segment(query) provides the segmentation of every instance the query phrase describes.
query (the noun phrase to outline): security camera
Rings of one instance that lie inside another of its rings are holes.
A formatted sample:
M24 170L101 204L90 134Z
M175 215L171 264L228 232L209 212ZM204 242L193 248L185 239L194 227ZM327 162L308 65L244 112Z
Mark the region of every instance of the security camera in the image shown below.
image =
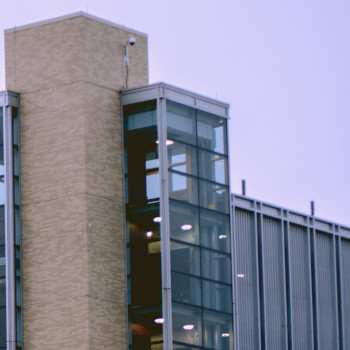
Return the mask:
M135 37L130 37L128 41L128 45L129 43L132 47L136 42L136 41Z

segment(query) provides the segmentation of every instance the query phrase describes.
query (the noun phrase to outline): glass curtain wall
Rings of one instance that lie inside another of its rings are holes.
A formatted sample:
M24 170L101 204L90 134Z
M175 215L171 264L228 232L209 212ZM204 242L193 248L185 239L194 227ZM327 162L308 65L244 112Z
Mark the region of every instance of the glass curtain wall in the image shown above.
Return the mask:
M22 311L21 246L20 207L20 176L19 153L19 130L18 97L15 93L1 92L0 97L0 197L0 349L9 350L20 349L23 347L22 334Z
M199 102L218 110L223 114L227 107L207 100L190 103L198 96L161 84L152 86L131 89L122 94L124 127L125 197L128 276L129 349L139 350L182 349L232 350L233 345L231 248L228 172L227 119L193 107ZM171 94L178 100L188 101L192 107L172 101Z
M166 100L167 139L170 227L171 270L173 349L215 349L226 350L233 348L232 305L231 256L228 174L226 119L180 104Z
M161 221L159 207L159 166L157 121L156 100L125 106L123 110L124 120L124 140L125 144L124 159L127 250L128 268L127 274L128 284L129 348L135 350L155 350L162 349L163 338L162 333L163 318L162 311L161 264L160 227Z

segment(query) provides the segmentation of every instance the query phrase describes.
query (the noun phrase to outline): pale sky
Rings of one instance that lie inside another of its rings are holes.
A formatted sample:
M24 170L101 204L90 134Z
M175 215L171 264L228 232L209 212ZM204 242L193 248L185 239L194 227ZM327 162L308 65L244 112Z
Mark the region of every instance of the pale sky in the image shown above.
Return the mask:
M162 81L227 102L231 105L230 135L231 191L241 193L241 179L246 179L248 196L309 214L311 200L315 200L316 216L350 226L350 167L348 163L350 146L350 24L350 1L346 0L186 0L169 1L165 0L62 0L58 1L42 0L0 0L0 30L10 28L79 11L85 12L148 34L149 38L149 57L150 83ZM4 89L4 68L3 35L0 41L0 89Z

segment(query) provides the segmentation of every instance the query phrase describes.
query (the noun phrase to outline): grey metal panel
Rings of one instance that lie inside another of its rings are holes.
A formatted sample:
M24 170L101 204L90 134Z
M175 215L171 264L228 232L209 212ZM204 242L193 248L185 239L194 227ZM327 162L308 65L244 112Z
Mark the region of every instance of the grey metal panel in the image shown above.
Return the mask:
M151 99L162 98L164 97L173 101L195 108L227 118L228 118L229 104L207 97L164 83L158 83L121 91L121 100L123 105L140 102Z
M236 287L236 293L237 313L236 322L238 323L237 327L238 349L256 350L260 348L260 333L259 291L258 277L257 254L257 247L255 217L254 212L250 212L236 208L235 212L234 229L236 268L234 279Z
M279 350L286 349L287 345L287 326L286 311L285 288L284 263L284 245L282 233L281 221L267 217L263 217L262 245L263 251L264 296L265 323L266 327L265 331L266 349L274 349Z
M334 350L338 349L338 331L337 302L336 281L335 252L334 237L320 232L316 232L315 237L316 259L316 277L317 299L318 334L318 349L330 349Z
M350 331L349 333L350 327L350 241L346 239L342 239L340 243L341 257L341 275L342 297L342 301L341 305L342 313L342 319L343 325L342 323L343 335L343 349L350 349Z
M312 313L312 304L310 284L311 279L310 260L310 248L307 227L301 227L290 223L288 232L289 246L289 268L290 284L291 318L291 329L293 349L308 350L313 348L313 336Z

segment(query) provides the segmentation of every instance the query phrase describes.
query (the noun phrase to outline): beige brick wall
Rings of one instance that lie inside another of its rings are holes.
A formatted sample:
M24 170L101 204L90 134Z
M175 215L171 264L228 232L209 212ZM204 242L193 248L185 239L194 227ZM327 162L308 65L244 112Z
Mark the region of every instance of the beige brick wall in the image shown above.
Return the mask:
M147 36L84 14L76 14L62 18L9 30L5 34L6 88L21 92L21 179L23 258L24 343L25 350L40 349L126 349L125 260L124 252L122 160L122 139L119 90L125 86L125 69L123 62L125 44L131 35L136 37L137 43L129 48L130 66L128 87L148 84Z

